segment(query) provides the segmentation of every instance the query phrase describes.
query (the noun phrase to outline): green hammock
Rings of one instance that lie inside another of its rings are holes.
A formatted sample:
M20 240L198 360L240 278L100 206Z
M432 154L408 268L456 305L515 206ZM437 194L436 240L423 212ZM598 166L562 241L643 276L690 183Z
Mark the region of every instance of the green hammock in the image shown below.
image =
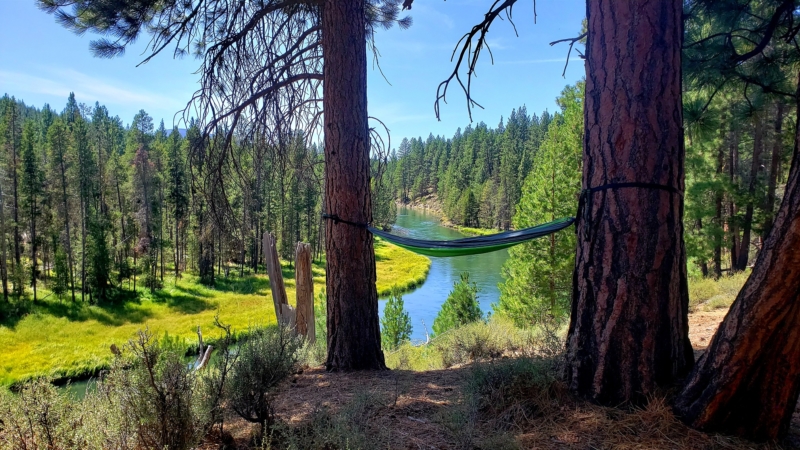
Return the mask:
M369 231L374 235L401 247L416 253L436 257L448 257L479 254L491 252L507 248L521 243L530 240L549 235L568 227L574 223L575 218L567 217L533 227L515 231L510 231L487 236L480 236L447 241L424 240L395 235L372 227L368 227Z

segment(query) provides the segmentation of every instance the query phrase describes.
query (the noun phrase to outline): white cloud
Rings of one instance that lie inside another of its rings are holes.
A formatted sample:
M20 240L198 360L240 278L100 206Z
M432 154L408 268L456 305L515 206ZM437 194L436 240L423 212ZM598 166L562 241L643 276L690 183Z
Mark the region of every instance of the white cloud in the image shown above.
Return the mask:
M110 105L126 106L138 108L160 108L169 107L177 110L183 107L185 103L175 98L165 97L142 89L128 87L114 80L107 80L91 76L72 69L48 68L39 72L45 72L46 76L37 76L19 72L0 70L0 85L9 92L22 93L28 93L57 96L63 100L73 91L78 101L91 104L97 101Z
M543 59L521 60L504 61L500 60L496 61L496 64L523 65L524 64L534 64L557 63L565 63L567 58L556 58L554 59ZM576 61L581 62L580 58L571 58L570 62Z

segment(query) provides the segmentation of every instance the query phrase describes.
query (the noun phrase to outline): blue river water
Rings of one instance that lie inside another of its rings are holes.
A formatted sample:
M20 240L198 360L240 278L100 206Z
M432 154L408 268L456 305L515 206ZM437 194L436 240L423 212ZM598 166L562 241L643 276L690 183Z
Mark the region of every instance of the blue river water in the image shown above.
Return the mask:
M433 321L461 273L468 272L471 280L479 286L478 301L484 314L491 311L491 305L499 299L498 283L502 281L501 269L508 256L507 249L486 254L444 258L431 258L431 267L426 281L414 291L403 294L404 305L411 318L412 326L412 342L424 341L426 337L426 328L431 333ZM399 208L396 222L391 233L423 239L444 240L463 238L466 235L441 225L439 216L419 210L406 208ZM382 316L387 299L379 299L379 312Z

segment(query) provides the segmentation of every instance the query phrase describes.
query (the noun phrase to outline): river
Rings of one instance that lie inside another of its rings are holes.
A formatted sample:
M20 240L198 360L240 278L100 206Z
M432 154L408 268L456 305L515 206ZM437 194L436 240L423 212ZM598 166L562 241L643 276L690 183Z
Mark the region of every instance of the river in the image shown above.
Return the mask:
M431 333L433 321L461 273L466 272L470 273L470 281L475 282L479 288L478 299L481 309L485 314L491 310L491 304L496 302L499 297L498 283L502 281L501 269L508 256L507 249L495 252L468 256L445 258L431 257L431 266L428 276L423 284L413 291L403 295L404 305L410 316L413 329L411 338L412 342L424 341L426 337L425 328ZM463 238L464 234L442 225L438 216L415 209L399 208L396 222L391 233L423 239L438 240L449 240ZM379 312L382 317L386 299L380 299L379 304Z
M477 255L446 258L431 257L431 267L425 282L413 291L403 294L404 303L412 322L412 342L425 341L425 328L431 333L433 321L461 273L468 272L471 280L479 286L478 299L481 309L485 314L491 310L491 304L496 302L499 297L498 283L502 281L501 269L508 256L507 250ZM445 240L462 238L466 235L441 225L439 217L433 214L414 209L399 208L396 223L393 228L392 233L423 239ZM70 384L68 390L81 399L85 394L87 387L93 390L96 386L93 381L77 381ZM379 304L379 312L382 317L386 299L380 299Z

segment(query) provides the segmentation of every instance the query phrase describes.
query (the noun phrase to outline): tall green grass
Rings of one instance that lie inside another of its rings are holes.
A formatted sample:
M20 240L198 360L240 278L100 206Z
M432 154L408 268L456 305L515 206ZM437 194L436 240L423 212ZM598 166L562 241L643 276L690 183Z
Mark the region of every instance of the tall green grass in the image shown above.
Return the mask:
M167 278L163 289L154 293L139 290L137 298L131 293L132 300L115 305L98 306L59 300L42 289L40 297L45 299L30 307L31 312L23 317L0 322L0 385L8 385L30 378L45 375L56 379L87 376L108 367L112 361L111 344L119 346L135 336L137 331L145 328L157 336L167 334L189 346L197 343L196 328L201 327L205 338L212 341L222 334L214 325L214 318L218 315L221 322L232 325L234 332L245 332L250 325L267 325L275 322L268 277L260 274L237 277L238 271L231 270L229 278L219 277L215 288L204 287L193 274L184 274L181 279ZM424 281L431 263L428 259L380 241L376 246L378 285L379 292L389 292L394 286L406 291ZM283 270L287 294L293 304L295 295L294 271L285 263ZM316 293L322 292L325 284L324 266L316 263L312 270Z
M710 278L698 278L689 280L689 307L692 312L701 310L706 311L727 308L731 305L749 276L750 270L737 273L730 276L724 276L717 280Z

